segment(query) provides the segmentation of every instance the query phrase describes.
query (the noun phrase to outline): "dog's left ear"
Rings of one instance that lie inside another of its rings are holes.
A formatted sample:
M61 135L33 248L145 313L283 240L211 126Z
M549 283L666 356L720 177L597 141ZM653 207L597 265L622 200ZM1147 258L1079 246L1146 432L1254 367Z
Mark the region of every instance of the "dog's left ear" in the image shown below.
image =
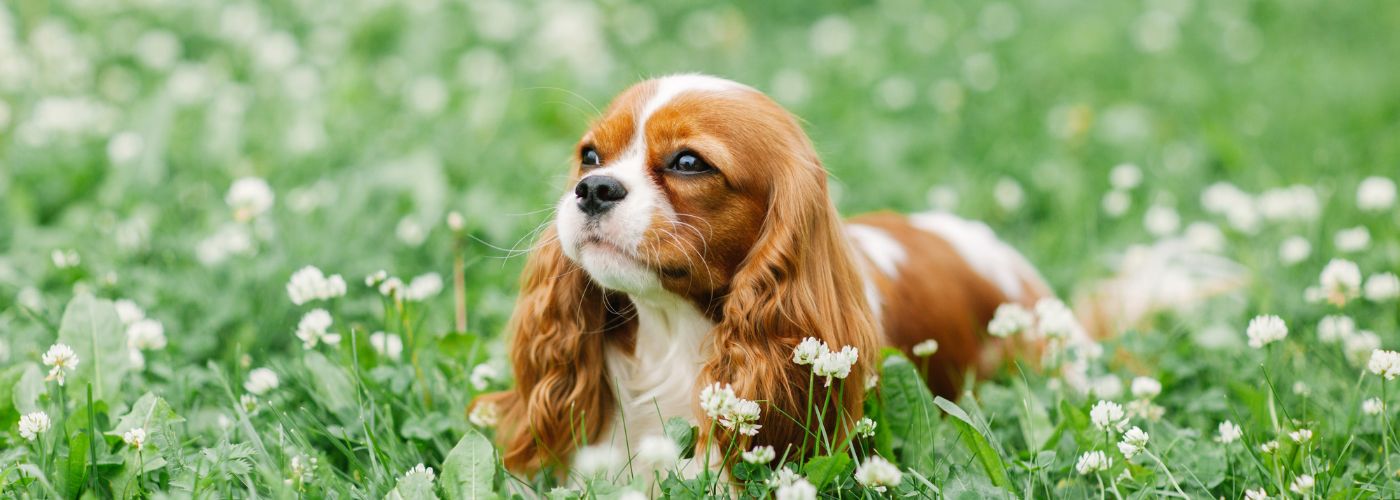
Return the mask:
M858 348L859 360L839 390L834 382L829 390L844 396L835 406L844 414L838 419L849 426L861 417L865 379L878 355L876 326L838 214L828 194L825 170L798 128L799 144L792 144L791 153L776 159L767 205L767 216L754 246L734 276L722 308L723 316L712 334L715 354L706 365L701 383L731 383L740 397L758 401L763 409L759 434L736 448L772 444L781 455L790 443L789 457L805 454L812 449L798 449L803 443L814 444L814 439L804 439L804 433L818 433L814 413L806 411L809 401L825 401L825 397L808 398L811 366L798 366L792 359L794 347L806 336L823 340L835 351L849 345ZM845 429L836 429L837 414L828 407L825 420L829 432L844 436ZM714 436L714 443L729 443L729 436ZM822 397L826 388L819 382L815 388Z

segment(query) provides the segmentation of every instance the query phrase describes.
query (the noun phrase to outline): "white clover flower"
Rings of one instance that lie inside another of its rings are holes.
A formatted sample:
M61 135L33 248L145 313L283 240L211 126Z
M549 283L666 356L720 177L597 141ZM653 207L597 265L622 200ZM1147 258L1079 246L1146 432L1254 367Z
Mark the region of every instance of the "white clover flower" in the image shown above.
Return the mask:
M126 331L128 347L133 349L148 350L155 350L164 348L167 343L163 326L160 322L150 319L140 319L128 326Z
M423 301L438 295L443 289L443 280L439 274L430 272L416 277L412 279L403 291L403 299L409 301Z
M1367 366L1372 373L1383 377L1387 380L1393 380L1400 376L1400 353L1388 350L1376 349L1373 352Z
M51 252L51 259L55 267L61 269L66 269L75 267L81 264L81 257L76 251L71 249L66 250L56 249Z
M1199 221L1190 224L1185 228L1184 235L1187 242L1195 249L1208 252L1220 252L1225 249L1226 238L1223 232L1216 225L1206 222Z
M224 198L227 205L234 210L234 219L238 221L248 221L266 212L274 204L274 195L272 190L264 179L257 177L246 177L235 180Z
M1287 336L1288 330L1284 321L1276 315L1260 315L1252 319L1249 323L1246 331L1249 346L1257 349L1274 342L1282 340Z
M758 446L742 453L742 458L745 462L753 464L767 464L776 458L776 454L775 449L771 446Z
M1306 239L1300 236L1291 236L1282 242L1279 249L1279 258L1282 264L1286 266L1291 266L1306 260L1311 254L1312 247L1310 242Z
M133 301L126 299L120 299L113 302L120 321L124 324L128 326L137 321L146 318L144 310Z
M1165 408L1159 405L1154 404L1151 400L1143 399L1131 401L1126 405L1126 412L1129 417L1143 419L1154 422L1160 420L1165 414Z
M574 470L583 476L590 477L615 471L620 467L624 459L616 449L609 445L589 445L578 450L574 459Z
M381 331L377 331L369 336L370 344L377 354L388 358L392 360L400 360L403 349L403 345L402 338L396 334L389 334Z
M303 348L311 349L323 342L329 345L338 345L340 338L339 334L328 331L332 324L332 319L329 313L323 309L318 308L306 313L300 321L295 333L298 338L303 341Z
M878 373L872 373L866 375L864 383L864 387L867 391L872 390L878 385L879 381L879 377Z
M371 287L377 287L389 278L389 276L387 272L383 270L379 270L366 276L364 281L366 286Z
M994 336L1003 338L1029 331L1033 326L1035 319L1031 312L1018 304L1012 303L1005 303L998 306L991 321L988 325L988 333Z
M1091 409L1090 415L1092 424L1100 430L1121 430L1127 423L1127 419L1123 407L1117 403L1105 400L1101 400L1094 405Z
M1303 443L1311 440L1313 436L1313 432L1308 429L1299 429L1289 433L1289 437L1296 443Z
M269 368L262 367L251 370L248 374L247 379L244 384L245 390L255 395L262 396L279 387L280 383L278 375Z
M1364 288L1364 294L1367 299L1373 302L1382 302L1394 300L1400 296L1400 277L1393 273L1387 272L1372 275L1366 280Z
M454 232L460 232L464 230L465 226L465 219L461 213L456 211L451 211L445 216L446 223L450 230Z
M250 394L244 394L240 396L239 403L247 415L254 415L258 413L259 409L259 403L257 398Z
M418 247L425 241L428 235L426 230L412 217L405 217L400 220L395 229L395 235L401 242L411 247Z
M868 438L874 436L878 423L869 417L863 417L857 421L854 427L854 433L859 436Z
M1373 332L1365 330L1360 330L1343 339L1343 351L1348 361L1357 366L1364 366L1369 359L1372 353L1381 347L1381 340L1379 336Z
M1168 236L1176 232L1180 226L1180 217L1178 213L1174 208L1163 205L1152 205L1146 212L1144 216L1144 225L1148 232L1154 236L1159 237L1163 237Z
M122 440L129 446L139 451L144 449L147 438L147 434L144 428L139 427L135 427L122 434Z
M1137 454L1145 449L1150 437L1149 434L1142 430L1138 427L1134 426L1125 433L1121 441L1117 446L1126 459L1131 459Z
M1114 166L1110 171L1109 176L1110 183L1114 189L1121 190L1130 190L1141 184L1143 177L1142 171L1137 165L1130 163L1123 163Z
M1040 334L1052 338L1066 339L1073 338L1081 338L1084 334L1084 330L1074 315L1073 311L1057 298L1043 298L1036 303L1035 308Z
M41 411L36 411L22 416L19 421L18 425L19 433L22 438L33 442L40 435L47 432L51 427L51 420L45 412Z
M734 430L744 435L756 435L761 426L757 424L760 408L756 402L740 398L735 393L730 385L726 384L714 383L701 391L700 398L701 407L711 419L715 419L718 424L727 429Z
M852 346L845 346L839 351L828 351L819 356L813 363L812 367L813 371L817 376L826 378L825 386L830 386L833 379L846 379L858 358L858 349Z
M1157 380L1150 377L1140 376L1133 379L1131 385L1131 392L1134 397L1140 399L1152 399L1161 393L1162 387L1161 383Z
M775 492L775 500L816 500L817 496L817 489L807 480L799 477L792 481L777 488Z
M815 362L816 359L829 350L825 343L813 337L806 337L794 348L793 355L793 362L799 365L809 365Z
M1113 399L1121 396L1124 391L1123 381L1118 376L1111 374L1105 374L1088 380L1088 386L1089 392L1099 398Z
M1366 249L1370 246L1371 238L1369 230L1363 226L1358 226L1352 228L1340 230L1334 236L1334 246L1339 252L1346 253L1354 253L1362 251Z
M1332 259L1324 268L1320 275L1320 291L1323 298L1336 305L1340 306L1359 295L1362 280L1359 268L1355 263L1344 259Z
M1112 463L1111 458L1106 455L1103 451L1090 451L1081 455L1076 462L1076 471L1081 475L1087 475L1106 470L1110 468Z
M404 475L404 479L409 479L416 478L420 479L428 484L432 484L436 478L435 472L433 468L425 466L423 463L419 463L405 472Z
M667 436L661 435L650 435L642 438L638 444L637 461L643 466L650 469L672 469L680 458L681 450L674 440Z
M1358 185L1356 197L1357 206L1360 210L1368 212L1382 212L1391 208L1395 204L1397 196L1396 182L1386 177L1372 176L1365 179Z
M493 403L487 402L483 402L474 406L468 416L469 422L478 427L483 428L488 428L493 427L499 422L499 408Z
M1318 337L1320 342L1327 343L1335 343L1353 335L1356 331L1356 326L1355 322L1351 317L1343 315L1328 315L1321 319L1318 326Z
M1262 488L1258 488L1260 489L1246 490L1244 496L1244 500L1268 500L1269 498L1267 491Z
M1290 491L1302 495L1306 495L1314 489L1315 481L1311 475L1304 474L1296 477L1290 485Z
M300 454L292 458L289 464L290 477L285 481L289 484L300 485L311 481L314 477L314 473L318 465L318 459L305 454Z
M1364 414L1371 415L1377 415L1385 411L1385 404L1379 397L1373 397L1366 400L1362 403L1362 408Z
M1302 396L1307 396L1311 394L1311 388L1305 382L1301 381L1295 381L1292 386L1292 390L1294 394Z
M929 339L918 343L913 346L912 351L915 356L922 357L927 357L937 353L939 346L937 340L933 339Z
M389 277L381 281L378 285L378 290L381 295L398 300L405 300L406 290L406 286L399 277Z
M479 391L485 390L493 380L497 380L500 376L499 370L490 364L483 363L475 366L472 371L469 378L470 382L475 389Z
M1025 191L1018 182L1011 178L1003 177L997 181L994 187L993 197L999 207L1006 212L1013 212L1020 208L1024 202L1025 196Z
M1271 454L1277 451L1280 447L1280 443L1276 440L1272 440L1263 443L1259 446L1260 452L1267 454Z
M897 486L902 481L902 474L896 466L878 455L873 455L858 466L855 472L855 479L862 485L882 493L889 487Z
M1131 207L1132 201L1131 196L1127 192L1119 190L1112 190L1105 194L1101 201L1101 207L1105 214L1112 218L1117 218L1123 216Z
M51 367L45 381L56 381L60 386L64 386L67 373L75 370L80 361L77 355L70 346L62 343L55 343L41 358L43 364Z
M293 304L300 305L317 300L327 300L332 298L344 296L347 290L346 281L339 275L325 276L321 270L313 266L305 266L293 274L286 286L286 290Z

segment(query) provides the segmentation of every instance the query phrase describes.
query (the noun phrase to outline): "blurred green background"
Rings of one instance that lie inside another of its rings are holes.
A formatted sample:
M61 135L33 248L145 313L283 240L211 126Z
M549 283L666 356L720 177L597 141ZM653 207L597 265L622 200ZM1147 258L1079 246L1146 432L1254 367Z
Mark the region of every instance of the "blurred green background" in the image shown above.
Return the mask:
M39 336L76 288L134 300L167 325L173 357L193 360L295 349L290 326L299 316L282 291L288 275L308 263L346 276L352 287L378 268L407 276L433 271L449 277L453 235L442 222L452 209L465 214L470 330L496 334L509 314L521 259L507 249L524 249L563 186L572 144L614 93L647 76L696 71L732 78L766 91L802 118L833 176L838 205L848 214L885 208L908 211L939 207L987 221L1032 257L1063 292L1103 270L1102 256L1145 237L1144 212L1153 205L1171 209L1185 221L1204 217L1199 192L1214 181L1229 181L1252 193L1306 181L1327 205L1350 196L1360 177L1400 171L1400 4L1389 1L1128 1L1038 0L1003 2L747 2L411 1L11 0L0 5L0 328L11 341L0 361L41 352ZM231 183L242 177L264 177L276 195L270 211L240 222L224 200ZM1138 164L1146 178L1121 217L1106 216L1101 206L1114 164ZM349 294L338 313L371 319L380 304L371 294ZM426 319L428 332L450 330L449 294L442 295ZM1337 229L1324 220L1288 229L1316 238ZM1371 228L1384 241L1393 217ZM1243 262L1272 259L1270 245ZM1377 257L1397 254L1393 240Z

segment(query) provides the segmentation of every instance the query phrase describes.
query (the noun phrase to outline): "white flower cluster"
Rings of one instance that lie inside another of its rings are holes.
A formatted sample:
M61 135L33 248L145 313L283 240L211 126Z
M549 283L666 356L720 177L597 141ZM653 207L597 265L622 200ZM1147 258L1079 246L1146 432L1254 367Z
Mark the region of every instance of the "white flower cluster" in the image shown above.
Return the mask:
M489 386L491 382L500 378L500 371L495 367L486 363L475 365L470 374L469 381L476 390L481 391L486 390Z
M36 411L22 416L19 421L18 426L20 436L24 439L31 441L35 440L39 435L47 432L51 427L51 421L47 414L41 411Z
M1018 304L1012 303L1000 304L995 312L993 319L989 322L988 331L991 335L1003 338L1029 331L1033 327L1035 319L1031 312Z
M756 435L761 427L758 423L760 415L760 408L757 402L738 397L730 385L726 384L715 383L702 389L699 400L702 410L724 428L736 431L743 435L750 436Z
M413 302L417 302L429 299L437 295L442 291L444 284L442 277L436 273L428 273L417 276L405 284L402 279L388 275L385 271L378 271L366 277L365 282L367 286L376 287L381 295L392 299Z
M1386 177L1373 176L1365 179L1358 185L1356 196L1357 207L1361 210L1367 212L1383 212L1395 205L1397 194L1396 182Z
M934 339L929 339L916 344L912 347L912 351L915 356L922 357L926 357L931 356L937 352L939 348L939 343Z
M278 375L272 370L268 368L262 367L250 371L244 384L244 389L253 395L262 396L279 387L280 383Z
M1146 449L1147 444L1150 438L1149 434L1138 427L1134 426L1125 433L1117 446L1126 459L1131 459L1136 455Z
M1161 393L1162 386L1159 381L1150 377L1140 376L1133 379L1131 386L1131 393L1135 399L1127 404L1127 412L1130 416L1145 419L1151 421L1158 421L1165 413L1165 408L1155 404L1152 400Z
M1378 303L1394 300L1400 296L1400 277L1393 273L1388 272L1371 275L1366 281L1364 287L1364 295L1367 300Z
M1384 377L1387 381L1395 379L1400 376L1400 352L1387 350L1377 349L1373 351L1367 366L1368 370L1377 375Z
M885 459L877 455L872 455L859 465L855 472L855 478L857 482L866 487L882 493L886 492L887 488L898 486L902 480L902 473L897 467Z
M1307 299L1311 301L1325 300L1335 305L1340 306L1359 296L1362 283L1362 275L1358 266L1353 262L1343 259L1332 259L1323 269L1319 277L1320 287L1310 288L1306 291Z
M314 348L320 343L334 346L339 344L341 335L329 331L333 321L329 313L323 309L318 308L306 313L299 322L295 334L303 343L303 347L308 350Z
M1274 342L1280 341L1287 336L1288 328L1283 320L1277 316L1269 315L1261 315L1252 319L1249 323L1246 330L1249 346L1257 349Z
M49 366L50 370L45 379L47 381L55 381L62 387L65 383L67 373L75 370L81 360L69 345L58 343L51 346L41 359L44 365Z
M1092 407L1090 413L1091 422L1098 429L1104 431L1113 430L1120 431L1125 427L1128 422L1127 417L1122 406L1117 403L1111 401L1101 400Z
M863 417L857 421L854 427L853 432L858 436L869 438L874 436L878 423L869 417Z
M1215 440L1222 444L1229 444L1235 442L1243 436L1243 429L1231 421L1227 420L1220 423L1218 427L1218 435Z
M329 299L344 296L347 290L346 281L339 275L326 276L319 268L312 266L305 266L294 273L287 284L286 289L290 299L296 305L301 305L312 301Z
M499 408L494 403L486 402L475 404L468 416L469 422L478 427L483 428L487 428L494 427L499 421Z
M406 479L417 478L431 485L435 481L436 477L434 469L426 466L422 463L420 463L405 472L404 477Z
M383 356L396 361L400 359L403 351L403 345L402 338L396 334L391 334L380 331L370 334L369 339L371 347L375 350L378 355Z
M122 440L129 446L138 451L144 450L147 439L147 434L144 428L139 427L135 427L122 434Z
M1078 459L1076 465L1076 471L1082 475L1087 475L1106 470L1110 468L1112 463L1111 459L1105 452L1096 450L1083 453Z
M160 322L146 317L145 311L132 301L125 299L119 299L113 303L119 318L126 329L127 344L130 358L134 366L139 368L144 366L145 360L142 350L159 350L168 345L163 326Z
M225 201L234 212L234 219L241 222L250 220L266 212L274 204L274 194L268 183L264 179L256 177L246 177L238 179L232 184L225 197Z
M776 458L776 450L771 446L758 446L742 453L741 457L745 462L753 464L767 464Z
M794 350L792 360L799 365L811 365L814 375L826 378L825 385L829 387L833 379L845 379L850 373L858 358L858 349L852 346L844 346L840 351L832 351L828 345L815 338L810 337L804 338Z

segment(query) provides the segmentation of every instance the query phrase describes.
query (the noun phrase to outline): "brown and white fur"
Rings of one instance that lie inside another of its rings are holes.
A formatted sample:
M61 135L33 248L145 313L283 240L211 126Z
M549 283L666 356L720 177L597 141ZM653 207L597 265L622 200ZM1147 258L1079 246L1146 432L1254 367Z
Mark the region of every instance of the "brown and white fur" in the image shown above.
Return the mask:
M945 214L870 214L843 223L828 194L826 170L796 119L764 94L739 83L702 75L677 75L641 82L620 94L578 142L568 188L558 202L556 218L528 260L508 346L517 386L483 398L502 412L497 433L508 469L529 474L551 465L567 466L582 445L612 446L623 454L636 454L641 438L661 434L664 419L680 416L709 429L696 400L700 389L714 382L731 384L738 395L762 404L761 433L739 440L740 449L766 444L801 455L809 371L791 361L793 349L804 337L815 337L836 348L853 345L861 353L837 404L851 423L861 415L865 381L883 345L908 351L918 342L935 339L941 347L925 365L927 382L935 393L954 398L965 374L1004 355L1006 350L984 332L997 306L1010 301L1028 306L1052 293L1031 264L984 225ZM733 436L721 431L704 442L728 443Z

